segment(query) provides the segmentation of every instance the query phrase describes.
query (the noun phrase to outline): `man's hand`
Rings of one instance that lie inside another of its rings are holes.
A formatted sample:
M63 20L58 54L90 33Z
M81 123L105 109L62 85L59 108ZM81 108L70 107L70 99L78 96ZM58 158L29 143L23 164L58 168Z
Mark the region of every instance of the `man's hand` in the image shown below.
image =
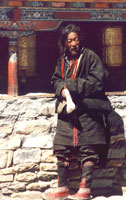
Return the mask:
M62 89L61 94L66 100L65 89Z

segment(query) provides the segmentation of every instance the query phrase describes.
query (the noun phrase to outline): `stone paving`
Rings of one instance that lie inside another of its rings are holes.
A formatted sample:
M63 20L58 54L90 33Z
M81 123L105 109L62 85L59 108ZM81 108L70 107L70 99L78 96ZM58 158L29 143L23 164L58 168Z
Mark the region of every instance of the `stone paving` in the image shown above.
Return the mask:
M101 196L99 197L94 198L91 200L126 200L126 196L117 196L105 197Z
M91 200L126 200L126 196L112 196L108 197L98 196L100 197L96 197ZM23 198L14 198L4 197L0 196L0 200L39 200L43 200L43 198L39 198L39 199L34 197L28 198L23 197L25 198L21 199Z

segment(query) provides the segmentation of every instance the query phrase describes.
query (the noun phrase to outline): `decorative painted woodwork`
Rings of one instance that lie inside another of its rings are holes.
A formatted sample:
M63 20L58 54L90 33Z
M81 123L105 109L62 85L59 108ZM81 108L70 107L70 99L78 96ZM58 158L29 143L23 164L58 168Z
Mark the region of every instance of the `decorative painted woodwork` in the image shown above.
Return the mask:
M66 3L64 2L52 2L52 7L58 8L62 8L66 6Z
M16 9L14 12L15 16L13 19L9 18L8 13L12 9L10 8L5 8L4 11L1 7L0 10L0 27L1 29L14 30L53 30L59 27L63 20L69 20L74 21L78 20L85 21L118 21L125 22L126 20L126 9L101 9L75 8L71 9L70 7L69 9L59 8L50 9L30 8L25 9L27 8ZM16 19L20 19L21 20L16 20Z
M26 76L31 76L35 75L36 59L36 37L35 32L34 34L24 37L20 37L18 40L18 44L19 60L19 73L22 74L22 70L24 72Z
M4 8L0 8L0 28L5 30L27 31L31 30L35 31L40 30L53 30L57 29L64 20L76 21L80 20L81 21L113 21L117 22L122 21L120 22L126 21L126 9L101 9L91 8L93 9L85 8L67 8L69 9L63 8L52 8L54 9L48 8L49 9L38 8L34 7L36 8L20 8L15 9L9 8L2 9ZM11 11L14 15L14 17L11 17L10 15ZM1 35L1 30L0 33Z
M103 44L108 46L109 45L122 45L122 27L121 29L118 25L118 27L113 27L115 26L111 27L113 26L109 27L105 27L103 30Z
M102 2L111 3L118 3L122 2L120 3L126 2L126 0L119 0L121 1L117 0L78 0L78 2L88 2L86 3L91 2L97 2L95 3L99 2L104 3ZM77 0L65 0L65 2L74 2ZM51 1L49 0L34 0L36 2L39 1L39 2L44 1ZM30 2L33 1L33 0L26 0ZM57 2L55 1L60 1L58 0L53 0L50 2L54 1ZM18 0L21 1L27 1L25 0ZM61 3L63 0L60 0Z
M105 63L109 66L117 67L121 66L123 62L123 58L122 43L122 28L120 27L105 27L103 30L103 59L104 63Z
M103 59L104 63L105 63L109 66L116 67L120 67L122 64L122 47L120 46L109 46L104 48L103 49Z
M16 6L22 6L23 5L23 1L21 0L15 0L17 1L13 0L9 0L8 5L13 7L14 6L18 7Z
M102 21L118 21L125 21L126 19L125 14L126 16L126 10L112 9L111 10L107 9L69 9L65 10L59 9L61 10L54 9L56 10L50 9L46 9L48 10L42 9L32 9L28 8L30 9L22 9L21 12L21 20L24 21L32 21L35 25L36 21L47 20L78 20L78 19L86 21Z
M101 3L97 2L94 4L95 8L109 8L109 4L105 2L106 3L103 3L99 2Z

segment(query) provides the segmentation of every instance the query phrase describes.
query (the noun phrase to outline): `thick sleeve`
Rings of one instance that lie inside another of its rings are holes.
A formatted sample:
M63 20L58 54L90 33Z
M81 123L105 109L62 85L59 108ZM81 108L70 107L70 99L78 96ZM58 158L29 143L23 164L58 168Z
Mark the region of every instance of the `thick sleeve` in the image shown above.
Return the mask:
M88 97L94 98L99 96L97 95L99 95L104 92L105 86L105 70L102 63L100 58L93 52L91 50L91 52L88 56L86 60L86 69L88 66L88 72L86 78L80 78L78 77L74 79L67 79L66 81L66 85L67 87L71 93L71 94L83 96L83 98ZM79 66L82 67L84 66Z
M62 95L61 94L62 89L64 88L65 84L64 80L62 80L61 67L61 60L60 58L57 62L57 63L54 74L53 75L51 80L51 84L53 84L55 94L57 98L62 99L63 99Z

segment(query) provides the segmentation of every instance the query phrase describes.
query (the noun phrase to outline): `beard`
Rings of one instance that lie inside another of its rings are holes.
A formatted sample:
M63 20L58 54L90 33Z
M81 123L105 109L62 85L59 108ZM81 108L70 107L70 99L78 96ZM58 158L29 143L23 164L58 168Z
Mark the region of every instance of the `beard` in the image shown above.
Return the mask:
M80 50L79 45L74 46L76 47L72 47L68 49L69 53L70 56L73 57L77 57L79 53L79 48Z

